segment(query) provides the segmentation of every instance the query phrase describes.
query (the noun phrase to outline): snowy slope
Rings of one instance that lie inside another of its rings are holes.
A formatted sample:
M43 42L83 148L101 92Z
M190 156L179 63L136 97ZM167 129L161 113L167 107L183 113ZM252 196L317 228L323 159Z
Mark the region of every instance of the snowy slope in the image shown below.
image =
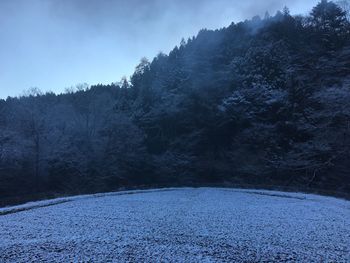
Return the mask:
M26 210L17 212L18 207L0 210L0 262L118 262L122 261L141 262L233 262L269 262L273 261L292 262L350 262L350 201L312 195L286 193L270 191L204 188L181 188L164 190L115 193L104 195L94 195L82 196L65 199L57 199L65 202L46 201L24 205Z

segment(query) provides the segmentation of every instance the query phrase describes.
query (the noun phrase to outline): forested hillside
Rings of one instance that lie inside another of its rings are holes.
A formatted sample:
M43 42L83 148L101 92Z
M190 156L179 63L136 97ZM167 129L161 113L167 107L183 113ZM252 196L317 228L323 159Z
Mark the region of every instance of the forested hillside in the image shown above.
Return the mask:
M350 192L350 39L349 6L345 0L338 4L323 0L306 16L291 16L287 8L273 16L258 17L217 30L201 30L197 36L183 41L168 54L160 54L151 61L143 58L130 79L109 85L97 85L58 95L52 93L42 94L35 90L29 95L0 101L0 197L23 196L41 193L79 193L111 190L120 187L147 185L238 184L287 186L299 188L312 188L344 192Z

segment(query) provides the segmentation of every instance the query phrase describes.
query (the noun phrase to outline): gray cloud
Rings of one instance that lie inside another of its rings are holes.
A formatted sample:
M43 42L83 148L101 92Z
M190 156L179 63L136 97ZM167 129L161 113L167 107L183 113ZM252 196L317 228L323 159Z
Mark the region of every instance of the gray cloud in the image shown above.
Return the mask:
M286 5L290 7L292 13L305 13L318 1L314 0L269 0L265 1L249 0L244 1L232 0L86 0L1 0L0 5L0 55L1 59L0 68L0 97L19 94L23 90L30 87L36 86L44 90L62 91L66 87L82 82L95 83L107 83L118 80L124 75L129 75L142 56L153 57L160 51L167 52L184 37L186 38L196 34L202 28L214 29L229 25L233 21L237 22L251 17L257 14L262 15L267 11L272 14Z

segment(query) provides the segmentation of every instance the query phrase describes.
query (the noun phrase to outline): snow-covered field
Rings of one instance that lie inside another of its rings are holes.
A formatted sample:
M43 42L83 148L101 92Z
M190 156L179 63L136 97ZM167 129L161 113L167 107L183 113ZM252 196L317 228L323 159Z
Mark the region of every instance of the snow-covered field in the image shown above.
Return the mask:
M34 203L12 208L0 209L0 262L169 262L346 262L350 262L350 202L348 201L314 195L296 194L269 191L205 188L182 188L176 189L141 191L84 196Z

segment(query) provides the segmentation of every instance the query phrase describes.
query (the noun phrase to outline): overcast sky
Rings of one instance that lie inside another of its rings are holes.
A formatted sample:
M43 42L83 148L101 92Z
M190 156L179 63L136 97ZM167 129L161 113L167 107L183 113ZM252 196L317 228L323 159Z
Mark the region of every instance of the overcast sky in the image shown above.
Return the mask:
M202 28L214 29L228 26L232 21L237 22L251 17L257 14L262 15L267 11L273 14L287 4L293 14L305 14L316 4L317 0L160 0L0 0L0 98L21 94L26 88L37 87L44 91L62 92L66 88L81 83L95 84L100 83L109 83L117 81L123 76L130 76L141 57L145 56L151 59L161 51L167 53L183 38L193 37Z

